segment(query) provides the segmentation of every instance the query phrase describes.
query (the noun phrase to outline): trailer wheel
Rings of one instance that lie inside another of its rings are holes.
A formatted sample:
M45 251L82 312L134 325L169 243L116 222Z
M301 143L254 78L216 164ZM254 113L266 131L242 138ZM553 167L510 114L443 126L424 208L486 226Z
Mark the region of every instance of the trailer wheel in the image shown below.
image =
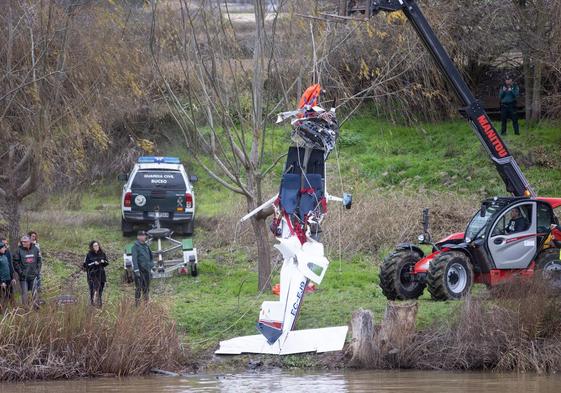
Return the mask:
M561 289L561 249L557 248L550 248L545 250L540 253L536 260L536 269L539 273L539 276L549 283L553 288L557 289Z
M190 266L190 274L193 278L194 277L198 276L198 270L197 263L191 263Z
M467 255L458 251L448 251L440 254L433 259L430 263L427 281L429 291L434 300L455 300L460 299L469 293L473 284L473 271L471 263Z
M416 262L420 260L422 256L418 252L411 250L398 250L387 256L380 267L380 285L382 291L388 300L399 300L416 299L422 295L425 287L425 282L413 281L410 273Z

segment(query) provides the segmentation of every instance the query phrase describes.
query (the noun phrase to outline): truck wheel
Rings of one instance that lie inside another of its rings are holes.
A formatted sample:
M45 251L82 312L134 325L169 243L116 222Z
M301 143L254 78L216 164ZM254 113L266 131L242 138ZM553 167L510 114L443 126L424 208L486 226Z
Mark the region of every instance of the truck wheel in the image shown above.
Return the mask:
M134 229L133 224L126 222L122 217L121 222L121 228L123 236L123 237L127 237L132 236Z
M182 235L188 236L192 236L194 231L194 220L192 220L185 224L181 225L180 230Z
M473 269L468 256L461 252L455 251L444 252L435 257L430 263L427 281L428 289L434 300L455 300L460 299L465 296L470 292L473 282Z
M196 263L191 263L190 266L190 274L193 278L194 277L198 276L198 268Z
M540 277L549 283L553 288L557 289L561 289L561 249L557 248L550 248L545 250L540 253L536 260L536 269L538 272Z
M419 253L412 250L398 250L387 256L380 267L380 286L384 295L390 300L400 300L415 299L421 296L425 287L425 282L413 281L410 273L416 262L420 260L422 256Z

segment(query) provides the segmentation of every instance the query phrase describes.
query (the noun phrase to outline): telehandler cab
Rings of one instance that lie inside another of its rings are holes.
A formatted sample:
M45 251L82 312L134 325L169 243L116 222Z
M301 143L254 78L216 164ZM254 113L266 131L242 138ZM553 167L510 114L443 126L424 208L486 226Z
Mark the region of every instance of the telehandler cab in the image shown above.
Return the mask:
M553 285L561 287L561 261L560 257L561 235L553 209L561 206L561 198L541 198L536 195L479 101L475 98L414 0L350 0L344 12L346 18L357 15L372 16L382 11L389 12L402 11L421 39L441 71L450 83L463 105L459 112L469 123L489 155L512 197L497 197L483 201L480 210L473 216L464 233L453 234L433 244L432 252L426 256L417 244L400 244L395 251L386 257L380 269L380 286L388 299L417 299L427 286L434 300L458 299L467 294L474 283L483 283L492 286L514 277L531 277L537 272L552 281ZM425 233L418 237L421 243L431 243L428 231L428 211L424 211Z

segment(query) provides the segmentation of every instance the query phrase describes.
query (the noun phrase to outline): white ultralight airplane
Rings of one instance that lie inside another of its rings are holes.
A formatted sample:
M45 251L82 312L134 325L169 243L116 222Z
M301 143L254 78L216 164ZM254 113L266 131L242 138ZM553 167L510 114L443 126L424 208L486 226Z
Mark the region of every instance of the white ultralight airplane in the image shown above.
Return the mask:
M323 244L317 240L320 225L327 211L327 201L341 201L346 208L351 208L352 198L348 193L341 198L329 195L325 187L325 161L334 147L338 134L338 128L333 108L329 113L316 105L320 90L319 85L313 85L304 93L299 110L279 115L279 121L294 116L292 138L297 144L290 148L288 154L279 194L246 215L240 221L246 221L264 209L274 208L274 217L272 227L278 241L275 246L283 256L283 263L280 273L280 295L278 301L266 301L262 303L257 329L261 334L234 338L221 342L216 354L230 354L255 353L283 355L310 352L325 352L342 350L348 330L348 326L329 327L316 329L294 330L299 315L306 289L310 281L318 285L322 282L330 262L325 256Z

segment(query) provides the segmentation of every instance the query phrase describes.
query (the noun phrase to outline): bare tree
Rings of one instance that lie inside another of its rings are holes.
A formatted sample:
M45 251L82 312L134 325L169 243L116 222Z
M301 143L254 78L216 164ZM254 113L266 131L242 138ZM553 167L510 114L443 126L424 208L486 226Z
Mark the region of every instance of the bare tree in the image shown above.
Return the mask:
M275 29L278 13L266 17L264 0L257 0L254 5L253 16L244 15L245 20L241 22L246 30L249 23L253 26L251 34L240 37L228 12L220 2L203 1L199 6L182 1L180 28L176 29L166 23L166 10L157 10L157 2L153 1L153 24L151 40L151 48L155 66L162 78L166 75L160 54L166 40L173 40L175 47L167 49L172 51L174 61L178 61L184 80L184 89L173 89L170 82L166 79L166 96L174 114L175 118L185 137L186 147L200 166L225 189L244 196L249 211L263 203L263 180L269 172L263 165L271 159L265 156L265 138L267 132L265 82L274 79L274 47ZM265 216L255 216L251 223L255 234L258 256L259 289L270 287L271 255ZM248 42L253 39L252 44L244 47L241 40Z
M544 68L552 48L556 47L555 43L559 41L559 36L555 33L560 22L558 18L559 0L514 0L513 18L516 23L515 30L518 36L519 47L523 54L523 66L525 93L526 119L531 123L539 122L542 114L542 105L544 89Z

